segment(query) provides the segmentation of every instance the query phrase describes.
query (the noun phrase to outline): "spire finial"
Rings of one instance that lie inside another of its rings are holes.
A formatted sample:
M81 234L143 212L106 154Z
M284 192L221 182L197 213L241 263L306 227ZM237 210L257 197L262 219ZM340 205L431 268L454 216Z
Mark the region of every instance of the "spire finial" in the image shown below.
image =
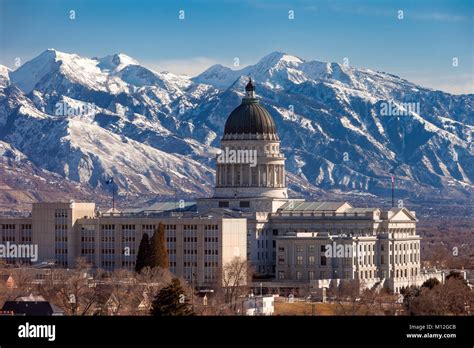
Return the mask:
M248 76L249 79L247 84L245 88L246 92L245 98L244 98L243 102L255 102L256 100L255 92L255 88L252 82L252 80L250 76Z
M255 87L253 85L251 77L249 75L249 80L245 88L247 92L251 91L255 91Z

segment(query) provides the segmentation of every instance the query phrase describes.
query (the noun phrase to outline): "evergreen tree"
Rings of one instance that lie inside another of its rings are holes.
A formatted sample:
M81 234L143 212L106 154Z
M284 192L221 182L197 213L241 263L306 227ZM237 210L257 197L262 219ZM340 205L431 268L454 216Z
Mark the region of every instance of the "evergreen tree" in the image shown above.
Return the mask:
M154 268L155 267L159 267L164 269L168 269L168 253L166 245L166 238L165 229L164 225L160 222L157 230L155 231L151 241L150 267Z
M430 278L424 282L421 287L424 288L429 288L430 290L432 289L436 286L440 284L439 280L435 278Z
M150 313L155 316L184 316L193 315L192 309L188 297L178 278L173 278L170 284L160 290L153 300Z
M150 242L149 237L147 233L144 233L140 242L139 248L138 250L135 268L136 273L140 273L143 268L149 266L150 266L150 252L151 254Z

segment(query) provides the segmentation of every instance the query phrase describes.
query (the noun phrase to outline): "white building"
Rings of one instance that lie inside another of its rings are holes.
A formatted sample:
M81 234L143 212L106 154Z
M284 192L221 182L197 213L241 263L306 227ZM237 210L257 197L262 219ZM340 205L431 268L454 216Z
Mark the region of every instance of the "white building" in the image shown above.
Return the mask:
M242 307L244 315L251 316L269 316L273 315L274 311L274 295L262 296L257 296L251 295L247 299L243 301Z
M71 266L76 256L86 256L98 267L109 269L124 267L134 268L134 257L124 258L123 251L125 246L134 256L143 233L152 233L160 221L166 225L170 256L170 268L190 281L195 268L199 271L198 282L207 283L217 277L209 267L219 268L235 255L249 260L258 275L276 278L276 282L293 286L312 284L317 287L323 287L331 281L356 280L367 286L381 284L397 292L404 286L420 283L422 278L420 268L420 238L416 233L416 217L414 212L404 208L393 208L387 211L376 208L357 208L346 202L314 202L288 197L285 170L285 158L282 153L275 123L268 111L258 103L251 80L241 104L228 117L221 142L222 153L216 158L217 166L214 196L178 205L174 202L162 203L157 206L126 213L96 214L92 203L55 204L34 205L32 219L0 219L2 241L35 242L40 246L40 262L53 258L61 266ZM336 242L364 252L362 258L350 257L324 258L322 246Z

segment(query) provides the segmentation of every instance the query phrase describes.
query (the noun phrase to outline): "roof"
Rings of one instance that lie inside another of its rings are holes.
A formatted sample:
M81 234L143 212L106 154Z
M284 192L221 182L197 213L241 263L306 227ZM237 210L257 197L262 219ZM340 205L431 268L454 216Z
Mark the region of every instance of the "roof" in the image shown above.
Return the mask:
M198 211L195 202L187 202L183 208L176 208L176 202L161 202L151 206L151 207L125 211L113 215L104 213L101 218L106 218L111 217L115 218L124 217L148 217L159 218L163 217L196 218L200 219L213 218L243 218L241 215L242 212L238 210L226 208L211 208L206 210Z
M388 219L392 221L401 221L408 220L417 221L416 218L415 213L410 211L404 207L400 208L396 207L392 207L388 212Z
M16 299L17 302L21 301L26 302L42 302L46 301L44 297L40 295L34 296L36 295L31 294L28 296L20 297Z
M145 211L152 212L152 211L159 212L166 212L177 211L181 212L186 211L196 211L196 202L192 201L186 202L178 202L175 201L171 202L157 202L148 207L142 208L130 209L126 209L121 212L126 213L140 213Z
M216 217L216 216L226 218L243 218L241 214L242 214L242 211L228 208L210 208L210 209L199 213L199 215L203 216L207 216Z
M374 212L376 210L381 210L378 208L348 208L343 210L345 211L343 212L352 213L359 213Z
M273 135L277 140L277 133L275 124L273 119L269 113L264 107L260 105L258 99L245 97L240 105L231 112L225 124L224 135L235 134L258 134ZM251 81L250 80L246 87L247 92L256 90Z
M3 282L5 282L9 280L11 276L12 275L7 274L3 274L1 275L0 276L0 280Z
M62 314L64 312L56 306L52 306L49 302L45 301L6 301L2 308L2 311L11 311L15 314L20 315L34 316L38 316L58 314Z
M258 103L258 100L243 103L233 110L227 119L224 130L224 134L267 134L276 135L277 133L275 124L273 119L265 108Z
M350 208L354 209L346 202L329 202L325 201L319 202L313 202L307 201L301 202L289 201L279 208L277 212L309 212L313 211L324 212L335 212L344 207Z

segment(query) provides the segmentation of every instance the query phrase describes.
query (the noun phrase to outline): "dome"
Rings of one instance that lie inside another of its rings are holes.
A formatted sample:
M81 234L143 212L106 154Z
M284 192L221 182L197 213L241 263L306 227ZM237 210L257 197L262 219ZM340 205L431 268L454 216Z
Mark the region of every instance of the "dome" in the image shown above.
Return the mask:
M275 123L268 111L262 106L260 104L254 93L255 89L251 80L250 80L246 87L246 97L244 97L241 104L231 112L226 122L224 132L224 136L234 134L268 135L272 138L277 138Z

